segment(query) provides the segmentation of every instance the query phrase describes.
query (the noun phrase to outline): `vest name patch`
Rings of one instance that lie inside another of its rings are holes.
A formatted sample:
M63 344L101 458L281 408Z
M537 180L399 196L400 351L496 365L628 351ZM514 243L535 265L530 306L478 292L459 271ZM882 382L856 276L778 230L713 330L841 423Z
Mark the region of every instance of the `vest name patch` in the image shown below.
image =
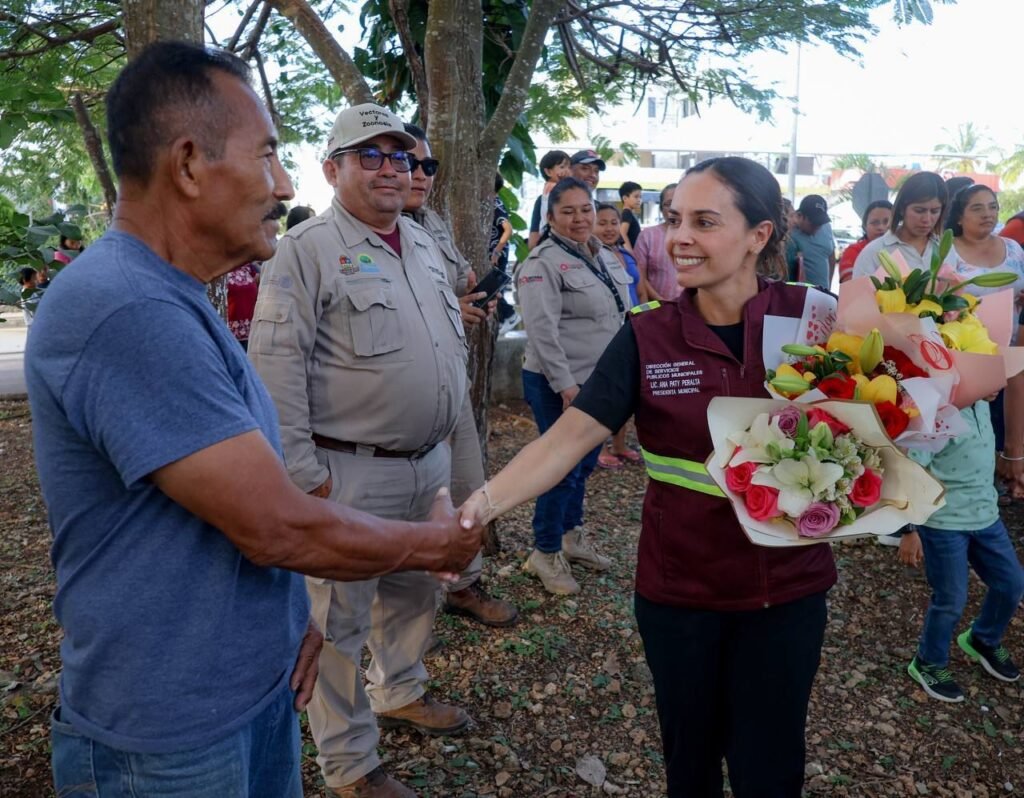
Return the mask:
M695 368L695 362L691 360L646 364L644 377L653 396L673 396L699 393L702 381L703 369Z

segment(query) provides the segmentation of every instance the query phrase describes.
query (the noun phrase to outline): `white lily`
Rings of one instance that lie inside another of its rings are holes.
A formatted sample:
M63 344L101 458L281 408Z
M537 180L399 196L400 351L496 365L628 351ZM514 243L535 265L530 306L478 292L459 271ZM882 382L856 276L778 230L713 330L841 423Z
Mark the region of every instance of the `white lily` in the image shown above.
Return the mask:
M798 518L816 498L833 486L844 474L844 470L839 464L819 461L812 451L798 460L786 459L771 468L757 471L752 478L752 483L774 488L779 491L778 508L792 518Z
M754 420L749 431L735 433L728 436L728 440L742 449L729 461L729 465L736 466L747 462L762 463L775 463L779 458L771 455L767 448L769 444L776 444L779 450L786 451L792 450L795 445L794 441L784 434L779 427L777 418L770 418L767 413L761 413Z

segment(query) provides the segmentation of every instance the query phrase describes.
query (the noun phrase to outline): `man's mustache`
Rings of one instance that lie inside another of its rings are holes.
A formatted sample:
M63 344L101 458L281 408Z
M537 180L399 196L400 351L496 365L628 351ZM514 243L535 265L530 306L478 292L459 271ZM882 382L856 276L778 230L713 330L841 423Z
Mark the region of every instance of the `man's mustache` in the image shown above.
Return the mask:
M264 218L264 220L276 220L285 217L289 211L283 202L278 202L274 207Z

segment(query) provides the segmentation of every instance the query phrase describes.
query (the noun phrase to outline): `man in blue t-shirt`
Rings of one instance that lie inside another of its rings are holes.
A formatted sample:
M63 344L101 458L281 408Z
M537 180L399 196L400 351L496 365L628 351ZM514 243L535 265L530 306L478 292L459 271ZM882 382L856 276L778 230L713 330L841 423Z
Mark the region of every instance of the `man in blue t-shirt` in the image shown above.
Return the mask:
M112 229L54 280L39 307L25 354L38 471L54 537L52 555L57 577L54 611L63 628L60 705L52 717L52 754L56 793L95 796L152 795L198 798L300 797L298 714L312 695L322 635L309 624L309 603L300 573L340 580L362 579L399 570L458 572L479 548L479 530L461 530L443 490L427 523L388 522L302 493L283 468L275 407L236 341L206 299L206 283L241 263L271 257L284 200L293 197L292 186L277 157L276 132L265 107L250 87L246 64L229 54L180 43L161 43L144 50L118 77L107 96L109 145L120 186Z
M812 194L804 197L796 211L792 214L786 253L790 280L808 283L826 291L830 290L831 281L836 262L834 241L826 201L822 196Z

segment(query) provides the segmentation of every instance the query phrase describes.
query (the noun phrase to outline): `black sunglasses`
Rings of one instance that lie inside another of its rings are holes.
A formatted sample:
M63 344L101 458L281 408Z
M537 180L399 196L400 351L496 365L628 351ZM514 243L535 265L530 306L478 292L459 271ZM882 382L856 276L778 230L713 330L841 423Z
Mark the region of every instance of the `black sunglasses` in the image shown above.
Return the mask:
M414 172L418 167L422 169L425 176L432 177L437 173L440 163L437 159L432 158L420 159L411 156L411 171Z
M387 153L375 148L356 148L346 150L337 150L329 156L332 160L337 157L346 154L358 154L361 168L368 171L376 171L382 167L385 159L389 161L394 171L401 173L412 172L417 161L408 151L399 151Z

